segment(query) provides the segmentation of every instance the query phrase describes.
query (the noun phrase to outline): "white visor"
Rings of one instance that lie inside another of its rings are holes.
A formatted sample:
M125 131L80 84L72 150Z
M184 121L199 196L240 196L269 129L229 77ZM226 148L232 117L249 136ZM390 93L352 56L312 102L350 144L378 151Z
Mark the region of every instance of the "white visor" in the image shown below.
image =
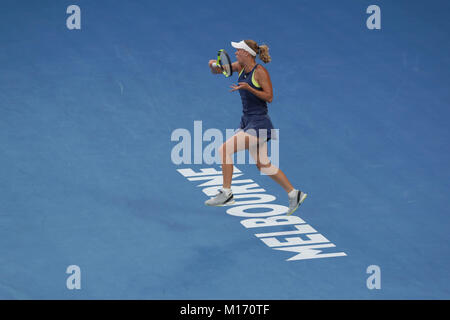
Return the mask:
M251 55L256 56L256 52L247 45L243 39L242 41L238 42L231 42L231 44L234 48L241 49L242 49L250 53Z

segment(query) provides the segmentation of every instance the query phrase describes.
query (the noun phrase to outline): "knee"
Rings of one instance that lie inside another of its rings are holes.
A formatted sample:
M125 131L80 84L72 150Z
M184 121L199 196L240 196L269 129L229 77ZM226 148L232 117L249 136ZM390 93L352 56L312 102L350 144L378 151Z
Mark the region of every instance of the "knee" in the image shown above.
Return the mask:
M257 161L256 165L259 171L264 170L264 168L269 168L271 165L271 163L269 162L265 164L261 163L262 162Z
M256 165L259 171L267 175L273 175L277 174L278 170L278 168L274 166L269 162L266 164L262 164L264 163L257 162Z

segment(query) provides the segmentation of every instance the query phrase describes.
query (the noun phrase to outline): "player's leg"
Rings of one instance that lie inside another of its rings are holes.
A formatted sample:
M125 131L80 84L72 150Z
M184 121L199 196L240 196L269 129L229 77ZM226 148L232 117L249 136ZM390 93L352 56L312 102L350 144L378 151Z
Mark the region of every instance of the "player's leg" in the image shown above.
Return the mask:
M292 185L282 170L281 170L272 164L271 163L268 157L267 142L259 140L255 137L251 137L253 138L249 138L249 152L255 161L258 168L261 172L271 177L275 181L282 186L284 190L288 193L289 203L289 208L287 212L288 215L292 214L304 200L306 198L307 194L299 190L294 189Z
M205 202L206 205L215 206L222 206L228 204L234 203L233 195L231 191L231 185L233 170L233 163L232 158L233 154L237 152L248 148L248 134L242 131L240 131L231 137L219 148L219 152L222 164L223 186L219 191L219 193L214 197L210 199Z
M239 151L243 150L248 149L249 143L249 135L243 131L240 131L234 135L227 140L219 149L219 151L222 163L223 184L223 188L231 188L231 184L233 171L233 163L232 158L233 154Z
M258 170L267 175L268 175L281 186L288 193L294 189L292 185L282 170L272 164L269 159L268 156L267 142L263 142L253 135L249 140L249 152L253 159L255 160Z

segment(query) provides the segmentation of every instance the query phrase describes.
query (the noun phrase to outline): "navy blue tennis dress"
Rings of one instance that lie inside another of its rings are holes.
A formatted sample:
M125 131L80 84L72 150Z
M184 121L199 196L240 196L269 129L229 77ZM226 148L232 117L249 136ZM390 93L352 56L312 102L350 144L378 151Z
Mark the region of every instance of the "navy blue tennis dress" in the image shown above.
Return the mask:
M246 132L248 129L254 129L247 133L254 135L255 133L258 138L260 135L259 129L266 129L267 135L267 142L271 139L277 139L275 133L272 135L271 129L274 128L268 113L268 109L266 101L261 99L249 91L244 89L239 89L240 94L243 106L243 114L241 118L240 128L236 132L242 131ZM246 82L253 88L259 91L262 91L262 89L255 79L254 74L255 70L258 65L258 62L249 73L244 73L244 67L239 74L238 82Z

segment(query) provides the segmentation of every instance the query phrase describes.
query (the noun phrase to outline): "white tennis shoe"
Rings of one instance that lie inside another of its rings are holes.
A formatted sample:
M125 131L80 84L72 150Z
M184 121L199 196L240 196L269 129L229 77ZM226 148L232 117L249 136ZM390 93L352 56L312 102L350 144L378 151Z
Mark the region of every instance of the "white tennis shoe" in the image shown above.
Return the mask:
M223 188L218 189L219 193L214 197L209 199L210 200L205 201L205 205L212 206L222 206L235 203L234 196L233 198L233 194L231 191L227 193L227 192L223 190Z
M302 202L306 199L307 195L307 194L299 190L296 190L296 193L291 197L289 197L289 208L286 214L289 215L290 215L294 212L295 212Z

